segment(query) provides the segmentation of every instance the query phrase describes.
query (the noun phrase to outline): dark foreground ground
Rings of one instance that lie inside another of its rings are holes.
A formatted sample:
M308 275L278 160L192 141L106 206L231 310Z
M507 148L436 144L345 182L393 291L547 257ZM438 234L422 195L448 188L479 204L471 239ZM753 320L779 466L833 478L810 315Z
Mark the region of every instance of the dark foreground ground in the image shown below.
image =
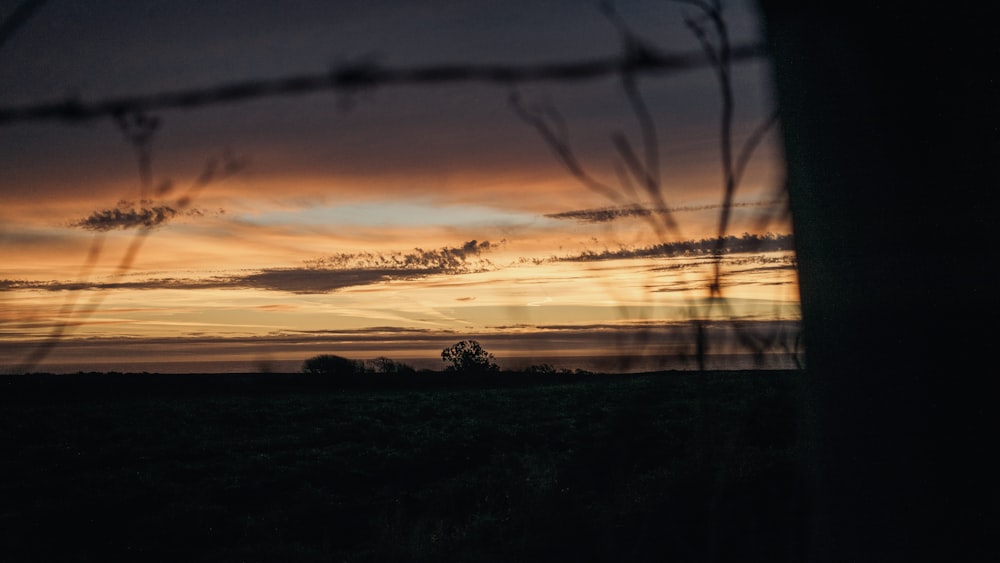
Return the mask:
M344 380L298 374L5 376L0 382L0 560L9 561L303 561L793 561L803 559L808 512L805 468L810 457L802 431L797 371L671 372L644 375L533 377L510 375L480 379L422 375Z

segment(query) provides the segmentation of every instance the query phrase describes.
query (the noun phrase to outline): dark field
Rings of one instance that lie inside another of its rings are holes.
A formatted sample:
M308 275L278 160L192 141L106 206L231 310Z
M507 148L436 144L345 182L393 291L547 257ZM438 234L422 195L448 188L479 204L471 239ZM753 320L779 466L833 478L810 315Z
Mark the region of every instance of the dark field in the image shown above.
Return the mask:
M298 374L9 376L0 379L0 561L102 561L112 558L139 561L578 561L802 560L808 511L805 469L809 456L801 430L799 373L786 370L707 373L683 372L622 376L585 375L534 377L507 374L478 379L452 375L371 376L348 380Z

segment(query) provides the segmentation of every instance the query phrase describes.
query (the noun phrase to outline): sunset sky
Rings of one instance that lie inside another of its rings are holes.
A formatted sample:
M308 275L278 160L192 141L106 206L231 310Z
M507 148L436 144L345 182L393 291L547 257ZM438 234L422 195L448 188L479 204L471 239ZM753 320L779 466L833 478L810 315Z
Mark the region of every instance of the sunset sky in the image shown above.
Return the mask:
M692 353L686 321L703 315L793 337L800 310L792 251L729 254L724 261L723 305L707 300L712 258L679 244L674 256L642 251L659 242L683 243L716 236L723 189L719 144L720 96L714 72L705 68L665 76L645 75L637 81L657 127L662 193L679 229L660 233L650 223L665 216L658 203L638 192L624 200L650 212L631 213L571 175L536 129L518 117L509 100L516 94L527 109L558 115L575 158L592 178L627 194L614 138L621 134L641 153L640 127L618 76L572 83L401 85L260 99L193 109L153 111L160 124L150 138L151 177L143 181L138 153L111 117L82 122L28 121L0 123L0 354L3 370L17 369L57 331L59 342L30 367L34 371L121 370L184 371L180 362L214 362L219 371L294 367L311 354L330 352L361 359L383 355L440 366L441 347L472 336L502 359ZM88 101L324 71L341 64L365 62L390 67L575 61L614 56L623 50L619 31L594 2L378 1L73 2L50 0L0 47L0 110L65 99ZM727 235L791 235L781 199L782 163L776 128L764 137L743 175ZM615 4L622 21L640 38L663 53L701 50L683 18L699 14L689 5L660 1L621 0ZM734 138L737 149L772 111L766 63L757 60L733 63ZM724 10L734 44L756 42L758 23L743 2L729 2ZM0 19L18 2L0 2ZM215 162L211 180L198 181ZM739 352L730 344L713 352Z

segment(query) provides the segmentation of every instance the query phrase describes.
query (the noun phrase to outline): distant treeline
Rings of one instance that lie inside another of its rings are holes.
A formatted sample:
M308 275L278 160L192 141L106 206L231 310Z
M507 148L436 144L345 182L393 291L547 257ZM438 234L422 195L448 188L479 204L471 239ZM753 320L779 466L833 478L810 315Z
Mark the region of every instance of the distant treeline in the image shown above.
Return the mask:
M619 259L652 257L697 256L710 256L718 251L725 254L742 253L754 253L793 250L793 238L791 234L774 234L769 232L762 235L744 233L739 237L731 235L726 237L663 243L637 248L606 249L601 252L586 250L576 256L561 258L560 261L585 261Z

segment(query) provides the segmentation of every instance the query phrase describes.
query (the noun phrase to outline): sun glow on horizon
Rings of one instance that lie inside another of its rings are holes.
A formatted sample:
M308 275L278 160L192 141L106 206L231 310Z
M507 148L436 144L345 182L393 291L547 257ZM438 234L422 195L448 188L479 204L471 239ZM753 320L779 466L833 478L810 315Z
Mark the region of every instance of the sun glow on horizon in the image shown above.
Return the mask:
M757 247L737 241L720 256L722 301L710 289L715 274L712 241L719 233L724 187L716 75L705 69L668 77L643 75L640 87L649 122L615 76L569 84L529 81L523 84L448 83L316 94L212 107L107 116L74 128L58 123L18 123L0 131L4 152L0 215L0 346L45 340L113 343L173 339L198 347L216 338L245 353L241 339L307 339L308 335L386 330L384 338L358 350L417 351L418 335L512 337L505 350L532 349L530 334L550 353L611 349L618 335L689 322L796 323L800 315L790 223L781 191L783 160L774 131L763 136L742 174L723 237L750 235ZM62 73L38 74L31 56L3 60L22 77L0 96L21 103L55 91L76 91L73 79L97 92L132 92L138 84L231 74L236 53L276 72L303 54L288 43L259 45L221 25L210 46L200 37L143 48L153 61L169 61L176 73L152 73L145 63L124 65L134 75L110 77L106 54L81 45ZM593 42L593 25L601 25L612 41L616 30L595 13L567 6L545 8L583 27L559 26L574 47L551 44L552 35L525 24L483 36L462 52L474 66L506 52L515 60L534 61L540 54L522 47L539 42L567 55L605 51ZM730 114L735 156L771 112L765 64L735 64L729 75L737 108ZM637 4L627 9L632 25L673 24L677 32L659 36L679 52L700 48L676 14ZM421 45L396 54L425 66L455 53L422 27L407 36ZM47 52L60 38L25 33L22 55ZM354 25L349 18L329 23L334 44L348 36L337 33ZM116 28L119 18L107 18L80 33ZM749 41L756 32L745 22L730 29ZM368 45L367 30L342 46ZM513 21L524 15L496 4ZM289 31L314 21L287 22ZM446 17L437 22L445 30L455 23ZM108 76L107 83L94 84L93 75ZM189 58L195 44L203 57Z

